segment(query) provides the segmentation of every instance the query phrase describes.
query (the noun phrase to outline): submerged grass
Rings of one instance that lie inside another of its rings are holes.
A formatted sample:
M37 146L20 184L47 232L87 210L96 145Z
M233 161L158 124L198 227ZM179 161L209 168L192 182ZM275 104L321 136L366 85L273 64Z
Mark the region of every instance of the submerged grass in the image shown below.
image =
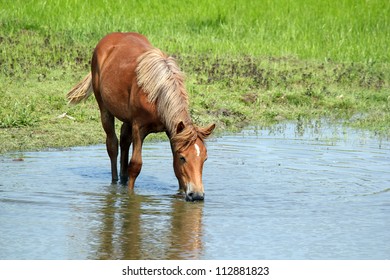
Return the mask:
M390 106L390 4L385 0L359 1L270 0L260 1L203 0L180 2L172 0L162 1L105 1L101 0L87 1L68 0L60 1L0 1L0 151L81 145L104 142L104 134L101 128L97 106L93 98L78 106L68 106L65 97L66 92L86 74L93 49L100 38L111 31L135 31L145 34L154 45L175 56L187 76L187 87L191 100L191 113L195 121L202 123L217 122L219 129L237 129L252 123L270 124L278 121L317 118L345 119L353 126L370 129L389 136Z

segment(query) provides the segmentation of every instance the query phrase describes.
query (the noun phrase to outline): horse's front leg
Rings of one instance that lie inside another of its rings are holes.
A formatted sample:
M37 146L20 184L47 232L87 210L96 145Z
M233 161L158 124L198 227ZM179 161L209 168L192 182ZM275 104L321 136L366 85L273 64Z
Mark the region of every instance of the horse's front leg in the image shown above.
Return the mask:
M120 164L120 179L122 184L123 184L127 183L128 179L128 175L129 155L129 150L132 140L132 129L131 124L127 123L123 123L121 127L120 142L121 155Z
M133 148L132 156L129 165L128 169L129 179L128 185L129 189L133 189L135 184L135 181L139 174L141 170L142 166L142 147L145 136L146 138L147 132L145 131L137 125L133 124L132 130Z

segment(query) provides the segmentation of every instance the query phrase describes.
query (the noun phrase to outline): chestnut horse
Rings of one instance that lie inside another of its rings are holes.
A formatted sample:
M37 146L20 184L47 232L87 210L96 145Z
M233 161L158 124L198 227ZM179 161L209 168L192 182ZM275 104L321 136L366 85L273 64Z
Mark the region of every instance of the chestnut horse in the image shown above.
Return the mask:
M135 181L141 170L142 164L142 147L144 139L149 133L166 132L171 144L174 171L179 183L179 190L185 194L187 201L204 200L204 189L202 181L202 173L204 162L207 158L207 152L204 141L214 130L215 124L204 128L194 125L190 117L188 96L184 84L184 77L174 58L168 56L158 49L153 47L145 36L135 33L112 33L104 37L97 45L93 54L90 73L67 94L70 103L75 104L87 98L93 91L99 106L102 125L106 134L106 145L111 164L112 179L115 183L118 179L117 167L118 147L118 139L115 132L115 117L123 122L120 134L120 175L122 181L128 181L128 188L133 190ZM133 146L132 155L129 163L129 149L132 142Z

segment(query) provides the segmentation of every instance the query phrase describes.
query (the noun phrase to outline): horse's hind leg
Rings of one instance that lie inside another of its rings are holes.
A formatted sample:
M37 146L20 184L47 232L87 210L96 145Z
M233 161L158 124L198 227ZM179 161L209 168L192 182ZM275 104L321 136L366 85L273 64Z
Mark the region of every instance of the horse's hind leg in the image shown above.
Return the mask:
M129 154L129 150L132 140L132 129L131 124L127 123L123 123L121 127L120 142L121 155L120 164L120 179L122 184L126 183L128 179L128 172Z
M112 182L117 182L118 180L117 164L118 148L118 139L115 132L115 119L113 115L109 112L106 110L101 108L101 119L103 127L106 133L106 146L109 157L110 157L111 165Z

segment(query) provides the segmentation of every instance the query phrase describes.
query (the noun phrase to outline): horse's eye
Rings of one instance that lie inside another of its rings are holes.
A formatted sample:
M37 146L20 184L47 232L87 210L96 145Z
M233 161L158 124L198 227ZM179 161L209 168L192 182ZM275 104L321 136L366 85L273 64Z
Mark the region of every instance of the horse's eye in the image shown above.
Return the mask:
M184 156L180 156L180 160L183 164L184 162L185 164L186 160Z

